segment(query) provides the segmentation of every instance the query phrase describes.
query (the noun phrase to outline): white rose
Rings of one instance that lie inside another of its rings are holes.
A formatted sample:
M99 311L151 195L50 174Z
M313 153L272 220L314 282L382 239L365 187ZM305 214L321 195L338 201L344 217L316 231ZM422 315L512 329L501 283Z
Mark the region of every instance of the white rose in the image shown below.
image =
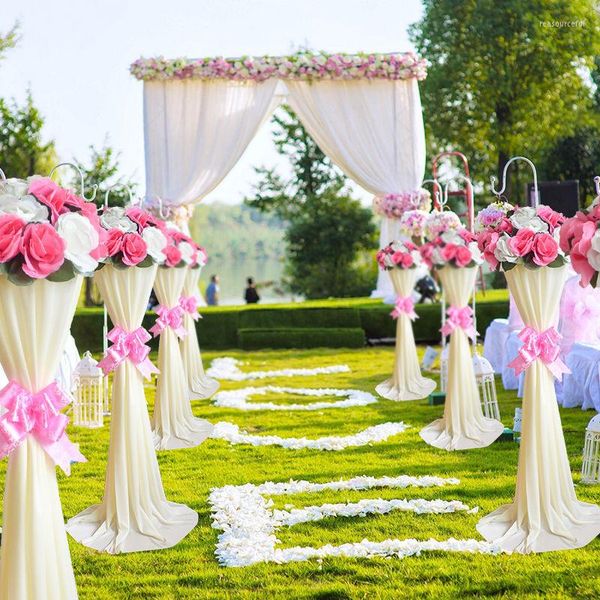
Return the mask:
M503 262L516 263L519 257L511 250L508 244L509 237L505 234L499 238L494 251L494 256L499 262Z
M591 241L591 247L587 252L586 256L589 262L593 269L600 272L600 232L596 231Z
M166 258L163 251L167 245L168 241L164 234L158 228L149 226L145 228L142 233L142 239L146 242L148 249L148 253L157 263L162 264Z
M384 257L384 266L388 268L393 268L395 265L391 255L387 254Z
M192 264L193 260L193 256L195 251L193 247L187 242L183 241L179 245L178 247L181 253L183 261L187 264Z
M125 209L121 207L113 207L105 209L100 217L100 221L103 227L107 229L117 228L125 233L132 232L137 233L138 229L136 224L125 215Z
M14 178L10 178L5 181L1 182L1 191L7 194L19 197L23 196L27 194L28 184L26 181L20 179Z
M412 250L410 254L413 259L415 265L416 265L420 264L421 260L421 255L419 251L417 250Z
M99 241L99 237L98 233L87 218L78 213L70 212L59 216L56 224L56 228L59 235L65 242L66 246L65 254L65 258L71 261L78 270L84 273L91 273L96 269L98 262L89 254L98 247Z
M456 230L451 229L443 232L440 237L447 244L461 244L462 239Z
M438 264L440 265L444 264L444 260L441 254L441 250L439 248L435 248L432 253L432 261L434 264Z
M532 207L521 207L516 209L514 213L510 218L511 223L518 229L526 227L530 227L529 222L536 217L536 209Z
M26 222L43 222L48 220L49 214L48 208L37 201L35 197L31 195L27 195L20 197L9 194L0 194L0 214L13 214L21 218Z
M477 242L472 241L468 245L468 249L470 250L472 257L473 261L479 264L483 263L483 257L481 252L478 247Z

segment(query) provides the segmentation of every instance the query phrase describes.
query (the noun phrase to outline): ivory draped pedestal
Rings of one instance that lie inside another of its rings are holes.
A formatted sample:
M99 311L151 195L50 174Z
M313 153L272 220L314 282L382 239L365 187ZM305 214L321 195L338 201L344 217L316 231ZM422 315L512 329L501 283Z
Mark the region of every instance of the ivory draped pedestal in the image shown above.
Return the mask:
M171 327L166 327L160 335L158 358L158 366L160 373L158 377L153 419L153 425L155 448L159 450L174 449L197 446L211 435L214 427L208 421L197 418L192 414L186 376L177 334ZM159 303L164 307L171 309L178 307L187 271L185 268L173 268L159 267L154 288Z
M515 496L512 503L501 507L482 519L477 526L478 531L489 541L493 541L505 550L525 553L572 549L585 546L600 534L600 506L578 501L575 492L555 392L553 374L541 360L537 359L530 364L525 373L521 439ZM506 279L524 323L538 332L543 332L557 324L560 295L568 273L566 266L558 268L542 268L530 270L520 264L506 272Z
M72 600L78 598L57 484L55 464L33 436L29 435L9 456L5 484L2 541L0 556L0 600ZM40 278L28 286L18 286L9 282L5 276L0 276L0 361L8 378L31 392L37 392L51 384L58 367L62 354L55 349L64 347L80 293L82 278L78 276L66 282L54 283Z
M194 318L187 311L184 315L184 324L187 334L181 342L181 350L189 391L193 398L203 399L209 398L216 393L220 386L218 382L206 375L203 367ZM187 268L187 274L185 280L183 291L183 295L187 297L198 297L198 285L201 269L199 268Z
M489 446L502 434L504 427L499 421L484 417L482 410L472 362L468 335L462 328L456 327L450 335L448 362L448 376L444 414L443 418L436 420L420 432L421 437L432 446L450 451L478 448ZM478 267L456 268L448 265L438 271L448 304L458 308L468 307L469 299L473 291Z
M401 312L397 317L394 365L392 377L377 386L376 390L379 395L390 400L400 401L421 399L427 397L436 387L436 382L422 376L418 359L411 319L405 312ZM391 280L397 297L407 298L411 296L417 277L417 269L406 269L394 268L388 271Z
M143 375L134 362L126 358L115 369L112 390L112 408L110 440L103 501L86 509L68 521L67 531L83 545L111 554L168 548L176 544L194 528L198 520L198 514L187 506L170 502L166 499L156 456L144 390ZM157 271L157 265L145 268L134 267L119 269L107 264L94 277L108 310L112 323L131 333L140 327Z

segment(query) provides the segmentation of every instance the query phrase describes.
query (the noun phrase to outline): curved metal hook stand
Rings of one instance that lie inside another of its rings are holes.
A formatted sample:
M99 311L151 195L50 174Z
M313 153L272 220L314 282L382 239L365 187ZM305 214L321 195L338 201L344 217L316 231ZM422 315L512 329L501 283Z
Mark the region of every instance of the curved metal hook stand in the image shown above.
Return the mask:
M467 185L468 190L467 199L467 224L469 231L474 232L474 188L471 179L467 176L459 173L455 176L447 180L444 187L444 197L443 206L447 205L449 188L450 183L458 181L464 181Z
M3 181L7 181L7 178L3 170L0 167L0 177L1 177Z
M427 179L422 181L422 187L431 182L433 191L434 198L433 200L434 208L442 211L443 207L441 200L441 186L436 178L431 179Z
M502 187L499 191L495 189L496 179L495 175L490 177L490 191L499 198L503 195L506 190L507 184L507 171L510 164L516 161L521 160L527 163L532 169L534 181L534 188L531 200L531 205L535 208L537 208L539 204L539 193L536 168L533 162L525 156L514 156L504 166L502 177Z
M171 213L171 208L168 206L166 206L166 214L164 211L164 204L162 198L158 197L157 196L157 200L159 204L158 214L163 220L167 220L169 217Z
M104 199L104 206L106 209L109 205L108 199L109 199L110 192L114 189L118 188L122 188L126 190L128 194L129 200L129 204L133 206L133 196L130 187L126 184L117 183L107 188Z
M81 170L78 166L73 163L69 162L62 162L55 166L50 172L49 177L51 178L57 169L64 166L68 166L76 170L79 175L80 179L80 194L83 199L90 202L94 200L99 186L95 184L91 187L93 192L90 198L85 197L85 179L83 174Z
M595 176L594 179L595 189L597 198L598 197L600 197L600 176Z

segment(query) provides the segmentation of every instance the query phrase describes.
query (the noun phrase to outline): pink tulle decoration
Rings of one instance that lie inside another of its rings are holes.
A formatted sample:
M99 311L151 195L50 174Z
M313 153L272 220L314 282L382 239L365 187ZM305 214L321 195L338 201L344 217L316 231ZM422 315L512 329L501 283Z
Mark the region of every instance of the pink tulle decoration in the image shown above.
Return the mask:
M589 287L582 288L579 284L580 276L576 275L567 281L562 296L560 306L560 332L563 337L561 344L562 353L566 355L570 352L572 345L578 343L600 344L600 289Z

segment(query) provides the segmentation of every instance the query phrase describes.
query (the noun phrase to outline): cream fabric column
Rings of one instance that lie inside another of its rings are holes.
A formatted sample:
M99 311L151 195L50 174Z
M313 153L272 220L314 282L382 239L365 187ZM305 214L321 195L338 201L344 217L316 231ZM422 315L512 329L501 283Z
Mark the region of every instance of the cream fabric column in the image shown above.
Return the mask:
M420 188L425 170L425 138L421 105L417 79L399 80L359 80L311 81L286 81L290 104L319 146L344 173L369 192L376 194L411 192ZM398 221L382 218L380 234L380 248L398 238ZM392 285L384 272L380 271L374 297L393 297Z
M213 427L208 421L194 417L191 409L186 376L177 335L168 326L160 335L158 359L158 368L160 372L158 377L153 419L154 440L156 449L163 450L197 446L211 435ZM160 305L170 308L178 306L187 272L186 268L171 268L159 267L154 288Z
M219 383L206 375L203 367L199 344L196 329L196 323L190 314L185 313L184 318L184 324L187 334L181 342L181 351L189 390L193 397L201 399L209 398L216 393L219 388ZM201 269L197 267L193 269L187 268L187 274L185 280L183 291L183 295L188 297L193 296L197 298L199 297L198 285Z
M57 485L55 464L31 435L9 456L5 484L2 543L0 555L0 600L72 600L77 598L77 593ZM17 286L9 282L5 276L0 276L0 359L9 380L14 380L27 390L36 392L51 384L62 354L55 349L64 347L79 296L82 280L79 276L62 284L39 279L29 286Z
M478 389L473 368L468 335L458 327L450 334L448 365L448 376L444 414L443 418L435 421L420 432L421 437L430 445L450 451L485 447L489 445L502 434L504 428L501 422L483 416ZM446 266L438 271L444 292L449 306L466 307L473 292L478 267L460 268Z
M270 115L279 100L274 97L277 80L273 78L263 82L216 80L207 81L194 79L151 81L144 82L144 116L146 183L146 197L161 198L170 206L195 203L214 189L234 166L262 124Z
M143 375L132 362L126 359L115 370L112 391L112 406L110 442L103 501L88 508L68 521L67 531L82 544L100 551L115 553L162 549L175 545L196 526L198 518L197 512L184 505L166 501L154 447L144 390ZM131 333L141 326L147 303L158 267L117 269L111 265L105 265L94 277L106 304L112 323Z
M571 549L585 546L600 534L600 507L577 500L573 484L555 392L553 375L539 359L530 365L525 374L522 429L515 497L513 503L503 506L480 521L477 528L486 539L495 542L506 550L524 553ZM507 282L525 324L541 332L557 324L561 294L568 272L566 267L529 270L519 265L506 273Z
M423 377L420 370L413 332L412 322L407 314L401 313L397 319L394 367L392 377L380 384L376 388L377 393L386 399L399 401L404 400L414 400L427 397L436 387L435 381ZM397 297L411 297L417 276L417 269L408 269L394 268L388 271Z

